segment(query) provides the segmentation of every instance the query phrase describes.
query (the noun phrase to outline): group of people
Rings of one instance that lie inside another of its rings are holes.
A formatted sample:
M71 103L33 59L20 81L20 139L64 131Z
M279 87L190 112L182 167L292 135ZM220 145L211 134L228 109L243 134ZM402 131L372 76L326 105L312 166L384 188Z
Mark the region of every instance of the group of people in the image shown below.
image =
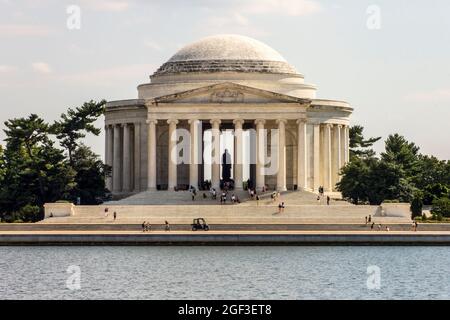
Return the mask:
M327 205L331 205L330 204L331 199L329 195L325 196L327 197L325 198L324 192L324 188L323 186L319 186L318 190L319 194L318 193L317 200L318 204L320 204L322 203L322 199L326 199L326 203Z
M228 191L222 191L221 198L220 197L221 204L225 204L228 198ZM240 203L240 200L238 196L233 193L230 198L230 200L232 204L236 203Z
M144 221L141 226L142 226L142 231L145 232L151 231L151 226L150 222L148 222ZM166 219L165 224L165 228L164 226L165 231L170 231L170 225L168 221Z
M375 222L372 221L372 217L373 216L369 215L365 217L365 223L366 225L370 224L370 228L372 231L375 227ZM411 226L411 230L416 232L418 229L418 223L417 221L413 221ZM378 231L380 231L383 229L383 226L380 222L377 226ZM390 230L389 226L385 226L385 228L384 228L386 231L390 231Z
M104 214L105 218L108 218L109 214L109 209L107 206L104 210ZM115 221L117 218L117 213L115 210L113 213L113 220Z

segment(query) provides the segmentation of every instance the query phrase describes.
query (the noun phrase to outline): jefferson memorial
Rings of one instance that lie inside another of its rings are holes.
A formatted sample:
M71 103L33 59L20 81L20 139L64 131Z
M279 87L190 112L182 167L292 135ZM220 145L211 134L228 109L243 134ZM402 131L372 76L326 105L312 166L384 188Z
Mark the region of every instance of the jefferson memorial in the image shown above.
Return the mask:
M149 190L176 190L192 186L199 189L207 179L212 187L220 188L225 178L223 168L228 165L234 188L238 190L250 185L258 192L262 190L296 190L317 191L320 186L328 193L335 192L335 185L339 180L339 170L349 159L349 118L353 110L347 102L316 98L316 86L304 82L304 77L275 50L259 41L239 35L217 35L204 38L182 48L150 76L150 82L138 85L138 98L107 102L105 117L106 138L105 149L105 162L112 167L112 174L107 180L107 187L114 195L129 195ZM226 141L226 132L232 132L232 138ZM226 158L222 151L227 149Z

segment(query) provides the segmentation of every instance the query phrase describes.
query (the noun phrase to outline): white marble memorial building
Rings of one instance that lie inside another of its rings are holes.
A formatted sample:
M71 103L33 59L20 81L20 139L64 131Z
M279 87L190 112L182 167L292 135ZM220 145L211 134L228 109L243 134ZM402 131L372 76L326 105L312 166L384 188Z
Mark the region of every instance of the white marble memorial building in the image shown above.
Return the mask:
M106 136L106 163L112 166L112 177L107 180L107 187L115 194L129 194L149 190L182 188L189 185L199 186L205 178L205 131L211 130L212 141L210 150L219 150L220 137L223 130L234 130L232 177L237 189L242 188L246 179L243 173L245 169L251 182L258 191L265 185L270 189L284 190L290 189L316 190L321 186L330 193L339 179L339 170L349 158L349 117L353 110L346 102L316 98L316 86L304 83L304 77L275 50L257 40L237 35L219 35L205 38L184 47L175 54L150 77L151 82L138 85L138 99L111 101L107 103L105 120ZM212 185L218 187L221 179L220 152L212 151L211 180ZM188 152L181 157L189 160L179 164L171 160L170 151L179 152L182 144L188 147ZM243 142L245 131L256 132L248 144ZM245 148L249 148L253 161L244 161ZM178 129L191 134L179 139ZM269 169L275 164L276 171Z

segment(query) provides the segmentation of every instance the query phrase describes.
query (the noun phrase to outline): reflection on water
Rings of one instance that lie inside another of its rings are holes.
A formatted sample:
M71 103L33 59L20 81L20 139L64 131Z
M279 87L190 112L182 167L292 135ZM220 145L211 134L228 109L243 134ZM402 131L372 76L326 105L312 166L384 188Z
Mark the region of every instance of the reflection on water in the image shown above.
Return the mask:
M0 293L2 298L11 299L183 299L421 299L449 299L450 290L449 268L450 264L450 251L447 247L229 247L0 247ZM81 290L69 290L65 284L70 274L66 270L71 265L79 266L81 271ZM368 266L379 266L380 272L380 290L368 290L367 281L370 276L367 272Z

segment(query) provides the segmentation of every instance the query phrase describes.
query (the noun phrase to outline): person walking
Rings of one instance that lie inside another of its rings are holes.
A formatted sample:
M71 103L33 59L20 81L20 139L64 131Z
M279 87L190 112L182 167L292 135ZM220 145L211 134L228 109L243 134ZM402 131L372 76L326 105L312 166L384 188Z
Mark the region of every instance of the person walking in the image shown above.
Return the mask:
M331 197L327 196L327 205L330 205L330 198Z
M257 206L258 205L259 207L259 202L260 198L259 195L256 195Z
M418 222L416 221L414 221L414 231L417 232L418 226Z
M372 218L370 214L369 216L368 221L370 224L372 222Z
M146 222L145 220L142 224L142 231L145 232L146 230Z
M170 231L170 225L168 221L166 219L165 224L165 231Z
M283 204L279 203L278 208L278 213L280 214L282 211L282 205Z
M113 212L113 216L114 222L116 220L117 216L117 215L116 211Z
M370 228L371 228L372 231L374 228L375 223L372 223Z
M368 218L369 217L365 216L365 225L369 224L368 223Z

